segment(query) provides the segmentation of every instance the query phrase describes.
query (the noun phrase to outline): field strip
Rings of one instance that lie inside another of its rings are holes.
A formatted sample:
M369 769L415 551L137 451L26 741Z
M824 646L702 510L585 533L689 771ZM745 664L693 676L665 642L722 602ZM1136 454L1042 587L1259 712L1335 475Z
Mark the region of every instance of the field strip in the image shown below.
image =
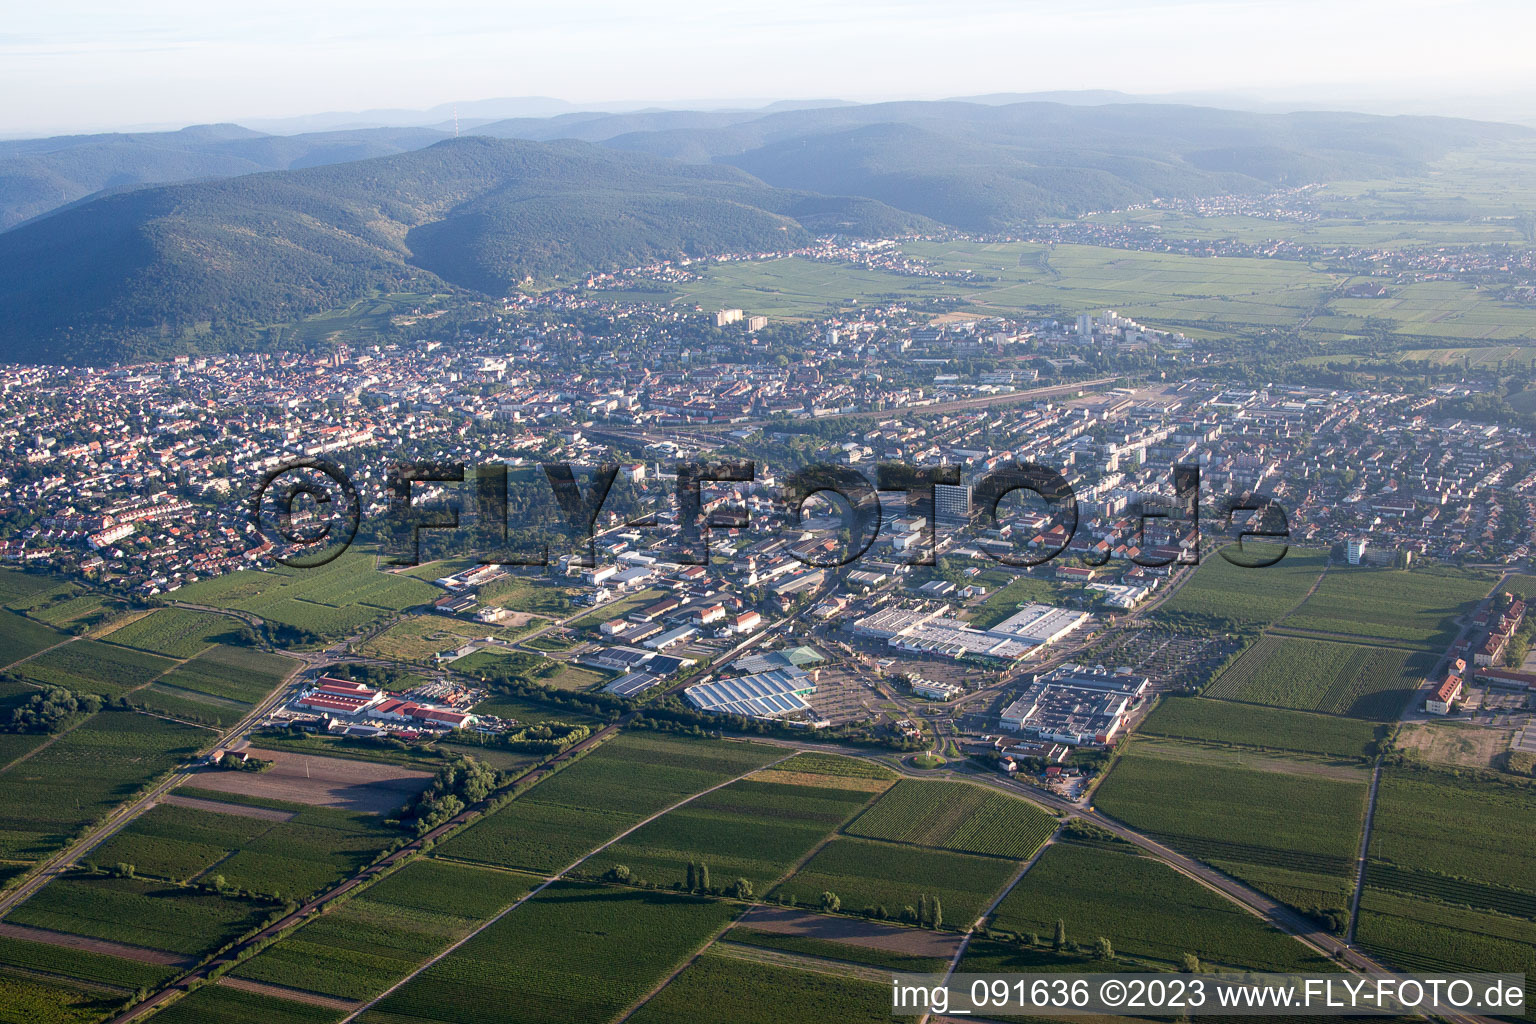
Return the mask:
M732 943L727 936L709 946L708 952L733 959L790 968L837 977L850 977L882 984L890 983L892 971L835 959Z
M347 1011L355 1009L358 1005L356 1001L333 997L291 988L225 975L216 980L218 985L255 994L332 1009Z
M752 908L735 921L735 926L771 933L804 937L869 949L877 949L910 955L950 959L961 937L957 933L898 926L854 917L819 914L811 911L765 905Z
M1359 910L1364 888L1367 868L1367 857L1376 807L1382 766L1379 758L1373 769L1356 871L1356 877L1346 938L1347 943L1354 943L1358 922Z
M173 794L169 794L159 800L159 803L212 812L279 822L289 821L295 816L295 812L255 806L222 802L214 800Z
M144 963L178 967L187 967L195 963L195 959L163 951L33 927L0 922L0 936L117 957Z
M419 975L457 950L479 934L589 860L651 822L701 797L744 779L760 768L754 768L692 795L649 816L590 851L560 871L548 877L544 881L507 907L413 970L379 995L359 1006L337 1024L347 1024L361 1014L379 1003ZM796 751L763 767L770 767L794 756ZM710 944L726 929L722 930L709 938ZM649 999L652 993L648 993L643 999ZM696 953L688 962L698 957ZM632 1007L624 1016L634 1011Z

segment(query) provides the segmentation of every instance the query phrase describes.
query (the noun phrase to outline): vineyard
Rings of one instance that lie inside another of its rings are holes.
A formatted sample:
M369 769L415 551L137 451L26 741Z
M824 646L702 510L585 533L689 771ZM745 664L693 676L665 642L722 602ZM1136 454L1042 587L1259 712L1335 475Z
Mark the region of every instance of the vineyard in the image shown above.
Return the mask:
M1203 698L1165 697L1139 729L1139 733L1207 743L1224 744L1343 757L1360 758L1369 756L1379 727L1353 720L1259 706L1248 706Z
M227 635L237 634L242 624L226 615L179 608L161 608L116 629L106 635L112 643L170 657L182 659L193 657Z
M859 913L865 907L885 907L890 917L898 917L905 906L917 906L922 894L940 897L946 923L962 928L977 917L1010 879L1018 866L1012 861L856 839L839 838L827 844L792 877L771 893L770 898L791 898L803 906L817 907L825 890L838 895L844 909Z
M1023 800L977 786L947 782L925 782L905 780L898 783L844 830L850 835L1016 859L1028 859L1056 829L1056 818Z
M343 1011L264 995L214 984L204 986L155 1014L151 1019L157 1024L305 1024L334 1024L344 1016Z
M872 761L838 755L807 751L796 754L788 760L776 766L775 770L842 777L882 779L895 779L899 776L894 770Z
M0 653L0 666L8 665L17 660L28 657L67 639L64 634L11 612L0 610Z
M1326 564L1326 551L1291 548L1279 563L1259 570L1232 565L1215 550L1202 552L1202 561L1192 578L1158 610L1157 617L1168 622L1232 632L1254 631L1278 620L1303 600ZM1248 544L1248 549L1269 557L1271 552L1264 544Z
M1436 656L1397 648L1383 648L1326 640L1266 634L1216 680L1207 691L1207 697L1300 710L1392 721L1432 665Z
M58 686L80 693L94 693L106 697L113 697L141 686L172 668L176 662L158 656L82 638L55 648L39 655L15 670L24 678L38 684Z
M862 791L743 780L702 796L648 824L582 865L582 874L597 877L615 865L625 865L638 880L665 883L684 880L686 863L697 859L708 864L714 885L726 886L739 877L747 878L759 892L773 884L830 832L867 804L870 795Z
M561 869L609 839L666 806L771 761L782 753L779 749L755 744L672 739L653 734L625 733L603 744L600 748L440 845L439 850L446 858L547 872Z
M49 944L0 936L0 966L44 973L60 977L132 990L157 985L167 980L175 974L175 968Z
M1325 575L1316 593L1282 623L1285 627L1392 641L1405 641L1430 651L1441 652L1455 639L1455 618L1469 612L1492 589L1493 579L1449 569L1398 570L1340 566Z
M1286 872L1287 888L1313 887L1343 893L1348 888L1359 845L1365 807L1367 784L1319 776L1223 765L1219 770L1168 756L1163 750L1156 757L1134 743L1098 790L1095 799L1098 809L1263 889L1277 870Z
M1099 935L1110 939L1117 953L1150 958L1177 966L1185 953L1195 953L1201 960L1241 969L1288 971L1323 970L1326 962L1284 934L1269 927L1246 910L1162 864L1148 858L1069 844L1057 844L1049 848L997 908L991 926L1018 934L1051 937L1057 919L1067 923L1069 939L1089 947Z
M887 1024L891 1019L889 987L885 984L724 955L724 947L716 947L690 965L628 1020L633 1024L817 1024L833 1021L843 1024Z
M740 907L724 902L697 899L680 894L604 887L574 882L559 882L532 898L401 988L361 1019L366 1024L421 1019L457 1024L485 1021L487 1007L495 1007L498 1024L547 1024L552 1021L587 1024L609 1021L648 992L731 920Z

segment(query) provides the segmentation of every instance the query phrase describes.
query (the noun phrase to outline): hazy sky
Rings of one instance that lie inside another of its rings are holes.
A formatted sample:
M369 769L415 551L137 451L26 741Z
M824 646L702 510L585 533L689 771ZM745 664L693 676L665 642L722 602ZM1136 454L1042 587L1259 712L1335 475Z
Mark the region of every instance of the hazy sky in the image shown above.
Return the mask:
M1536 1L1524 0L957 0L945 3L802 0L744 3L733 0L564 0L550 3L396 0L143 0L139 3L3 0L0 24L0 134L40 133L146 124L181 124L384 107L419 107L487 97L542 95L582 102L753 97L930 98L992 92L1103 88L1143 93L1236 89L1340 99L1340 107L1364 97L1535 94Z

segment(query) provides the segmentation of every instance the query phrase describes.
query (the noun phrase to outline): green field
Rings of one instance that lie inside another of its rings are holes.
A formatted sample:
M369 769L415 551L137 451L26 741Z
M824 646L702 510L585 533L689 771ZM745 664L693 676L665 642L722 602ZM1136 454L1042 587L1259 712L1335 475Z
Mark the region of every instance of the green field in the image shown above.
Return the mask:
M7 798L0 806L0 857L30 859L50 854L87 823L99 818L154 779L175 767L206 743L211 736L203 730L134 713L113 711L97 714L34 755L0 773L0 784L7 789Z
M583 874L599 875L616 865L628 866L636 879L665 883L685 881L687 863L697 860L709 865L712 886L724 888L743 876L763 893L832 831L867 804L872 794L855 790L804 786L746 779L706 794L646 825L582 865Z
M1057 819L1024 800L965 783L901 780L844 830L850 835L1015 859L1028 859L1055 830Z
M1151 958L1176 967L1185 953L1194 953L1204 962L1219 963L1233 968L1283 972L1325 970L1325 960L1239 906L1157 861L1134 855L1059 843L1050 847L997 908L991 926L1022 935L1035 934L1050 940L1058 918L1066 924L1068 939L1089 948L1100 935L1109 939L1117 954Z
M831 1020L842 1024L883 1024L891 1020L890 992L887 984L722 955L724 951L718 946L695 961L628 1020L634 1024L822 1024Z
M1367 757L1371 752L1379 727L1352 720L1272 708L1240 705L1218 700L1170 696L1162 699L1158 707L1139 727L1138 733L1203 742L1345 757Z
M155 986L174 976L175 968L49 944L4 937L0 937L0 966L47 974L81 981L131 990Z
M1207 696L1231 701L1381 720L1394 720L1436 662L1439 654L1283 635L1269 634L1262 637L1219 676L1206 692Z
M220 645L209 649L167 673L157 683L249 704L260 703L296 666L296 661L285 656L244 647Z
M816 752L801 752L774 767L776 771L822 774L837 777L866 778L884 780L899 778L895 771L883 765L866 760Z
M946 927L964 928L979 915L1014 874L1018 866L1013 861L841 837L827 844L772 895L778 898L790 897L802 906L819 907L823 891L837 894L844 911L858 913L867 907L884 907L889 917L898 919L905 906L916 907L922 895L940 897Z
M44 650L67 639L66 635L41 624L9 611L0 610L0 666L5 666Z
M536 882L531 876L475 868L432 860L416 860L336 909L308 923L234 970L236 976L340 998L360 1000L375 997L409 972L529 891Z
M227 616L212 613L179 608L161 608L112 631L105 636L112 643L178 659L191 658L226 636L237 635L243 624Z
M1455 617L1469 613L1492 588L1492 579L1450 569L1424 568L1410 571L1336 566L1326 574L1316 593L1282 623L1283 627L1407 643L1441 654L1456 636Z
M1202 561L1192 577L1157 612L1158 617L1174 622L1232 631L1254 630L1275 622L1298 605L1321 574L1326 562L1326 552L1292 547L1278 564L1263 568L1247 568L1230 564L1216 550L1202 551ZM1248 556L1272 557L1273 548L1265 544L1250 542L1244 545Z
M443 857L546 872L564 869L584 854L653 813L689 796L782 756L782 749L746 743L693 741L642 733L624 733L439 846Z
M399 835L373 814L352 813L330 808L277 804L295 815L285 822L171 805L157 806L101 846L92 856L100 864L132 863L139 874L179 882L223 876L229 886L257 893L302 898L355 873Z
M204 986L148 1018L158 1024L290 1024L334 1024L345 1016L342 1011L238 990L214 984Z
M487 1020L487 1007L493 1007L497 1024L594 1024L609 1021L652 989L730 921L740 909L737 905L674 894L559 882L535 896L401 988L360 1019L367 1024L406 1024L421 1021L470 1024Z
M1350 772L1352 781L1326 775L1211 764L1177 758L1178 749L1133 742L1095 794L1095 805L1099 810L1250 883L1302 910L1346 907L1363 824L1367 788L1365 772Z
M186 586L175 592L177 601L250 612L271 623L303 629L332 638L352 633L380 620L384 615L430 603L442 595L441 589L407 575L386 573L375 568L373 553L355 548L324 566L310 569L241 570Z
M746 925L736 925L722 937L722 942L776 950L824 959L838 960L861 965L879 967L899 972L920 973L941 973L948 967L948 960L941 957L926 957L858 944L795 934L753 929Z
M135 878L63 877L53 880L7 916L8 922L197 957L208 953L265 920L275 908L271 904L156 883Z
M100 990L91 991L62 981L57 982L14 971L0 971L0 1024L93 1024L121 1005L121 997L105 994Z
M58 686L80 693L91 693L112 697L140 687L174 667L175 662L162 657L87 639L81 639L55 648L32 659L16 670L22 677L38 684Z
M1510 842L1510 837L1536 834L1536 808L1530 789L1489 781L1478 782L1435 771L1409 771L1388 768L1381 781L1369 855L1373 863L1384 862L1395 868L1393 887L1483 909L1536 918L1536 902L1520 898L1511 889L1536 895L1536 850L1530 843ZM1367 874L1374 880L1378 873L1374 867Z

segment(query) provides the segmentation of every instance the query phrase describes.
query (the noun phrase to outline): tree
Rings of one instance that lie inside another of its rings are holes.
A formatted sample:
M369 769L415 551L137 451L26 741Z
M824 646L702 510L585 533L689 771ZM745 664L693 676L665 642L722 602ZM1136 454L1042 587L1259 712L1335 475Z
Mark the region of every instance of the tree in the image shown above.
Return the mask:
M938 896L931 897L931 927L936 930L941 927L943 921L941 904Z
M731 894L738 899L748 899L752 898L754 890L752 882L744 877L741 877L736 879L731 888Z
M1067 943L1067 935L1065 925L1061 918L1056 921L1053 942L1054 949L1060 950L1064 949Z
M136 870L134 865L130 863L118 862L115 866L114 873L117 877L124 878L133 878Z
M900 914L900 920L905 923L914 924L918 922L918 912L916 908L911 905L905 905Z
M697 866L695 862L691 861L687 864L685 888L689 891L695 891L698 887L698 881Z
M701 890L708 891L710 888L710 878L708 864L700 861L698 868L698 886Z
M1197 973L1201 970L1200 960L1195 954L1186 952L1182 958L1182 965L1181 970L1185 973Z
M627 883L631 880L632 874L630 869L627 865L618 864L609 869L606 876L609 880L622 883Z
M821 895L821 909L826 912L833 913L838 912L841 908L841 903L839 897L834 893L830 891L824 891Z
M227 883L225 877L221 874L217 874L212 877L211 882L214 889L222 892L226 887Z
M929 919L929 898L927 894L921 894L918 906L918 917L917 922L920 927L927 927Z
M1101 960L1110 960L1114 959L1114 951L1111 943L1109 939L1103 936L1100 936L1095 940L1094 951L1095 958Z

